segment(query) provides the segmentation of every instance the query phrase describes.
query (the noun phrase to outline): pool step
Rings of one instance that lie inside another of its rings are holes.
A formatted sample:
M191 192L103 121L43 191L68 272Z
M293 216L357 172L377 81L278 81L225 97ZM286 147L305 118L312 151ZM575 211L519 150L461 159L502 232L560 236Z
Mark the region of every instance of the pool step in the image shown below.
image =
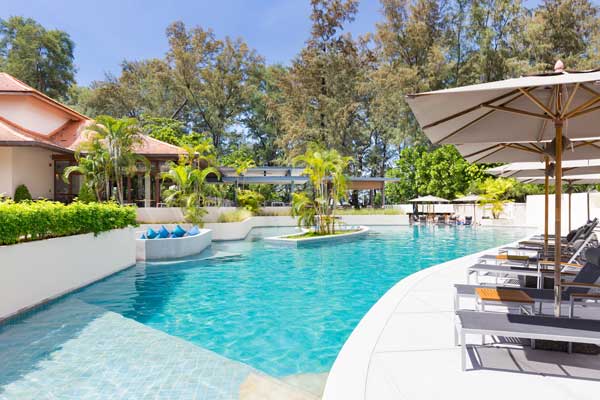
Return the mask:
M292 386L300 388L321 398L323 394L325 387L328 375L328 373L304 373L300 374L289 375L278 379Z
M123 399L163 398L182 399L186 398L211 399L275 399L278 397L256 397L258 389L270 386L275 393L293 393L293 387L266 376L249 366L223 357L186 341L169 335L117 314L75 299L68 299L15 323L0 328L0 399L19 399L23 398L98 399L116 398ZM312 397L280 397L308 400Z
M261 374L250 374L240 386L240 400L319 400L321 396L302 389L296 386L287 383L281 380Z

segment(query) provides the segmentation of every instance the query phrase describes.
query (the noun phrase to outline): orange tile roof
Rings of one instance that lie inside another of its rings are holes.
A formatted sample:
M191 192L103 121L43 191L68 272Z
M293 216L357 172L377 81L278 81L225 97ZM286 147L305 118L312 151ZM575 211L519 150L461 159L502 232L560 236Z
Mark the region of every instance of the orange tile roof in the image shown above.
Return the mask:
M36 90L21 81L6 73L0 71L0 91L11 92L28 92Z
M28 131L20 127L1 117L0 118L0 145L7 146L37 146L46 148L55 151L65 153L70 153L72 152L55 143L48 139L41 137L30 131Z
M75 119L68 121L54 132L47 136L36 132L30 131L0 116L0 145L39 145L59 151L69 153L75 152L86 139L85 128L94 122L90 118L58 102L12 76L6 73L0 72L0 93L21 93L25 95L32 95L41 100L65 111ZM162 156L172 158L186 152L181 148L144 135L141 144L136 146L135 150L138 154L150 157Z

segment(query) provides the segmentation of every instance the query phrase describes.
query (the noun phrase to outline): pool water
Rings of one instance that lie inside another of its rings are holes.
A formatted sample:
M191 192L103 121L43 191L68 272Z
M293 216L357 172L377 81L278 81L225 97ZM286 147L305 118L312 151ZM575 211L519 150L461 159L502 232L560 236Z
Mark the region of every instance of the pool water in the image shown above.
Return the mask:
M119 314L275 376L328 371L345 341L364 314L385 292L401 279L415 272L442 262L519 239L526 234L526 230L473 227L375 227L366 238L334 244L319 245L295 249L266 243L260 238L284 232L291 229L255 229L245 241L213 243L213 250L237 254L229 258L198 261L193 259L176 262L139 264L70 296L84 302Z

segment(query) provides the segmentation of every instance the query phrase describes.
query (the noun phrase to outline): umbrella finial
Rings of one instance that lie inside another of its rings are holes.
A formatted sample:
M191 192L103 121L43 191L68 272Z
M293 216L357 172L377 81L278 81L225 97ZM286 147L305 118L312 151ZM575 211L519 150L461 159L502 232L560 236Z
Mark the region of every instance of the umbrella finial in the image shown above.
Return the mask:
M557 60L554 66L554 72L560 73L558 72L564 72L565 66L561 59Z

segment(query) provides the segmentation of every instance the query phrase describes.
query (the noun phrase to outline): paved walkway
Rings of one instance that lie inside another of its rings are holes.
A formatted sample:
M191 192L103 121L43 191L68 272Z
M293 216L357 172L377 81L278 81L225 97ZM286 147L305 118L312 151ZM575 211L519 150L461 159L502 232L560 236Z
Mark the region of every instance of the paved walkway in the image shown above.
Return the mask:
M453 283L465 283L466 266L471 265L478 256L472 255L421 271L399 282L376 304L360 323L344 346L330 373L323 399L328 400L445 399L523 399L527 398L552 399L597 399L600 394L600 355L571 354L531 349L515 343L491 343L492 338L487 338L486 346L477 346L470 356L468 371L463 372L460 367L460 348L454 346ZM582 311L599 313L598 308Z

